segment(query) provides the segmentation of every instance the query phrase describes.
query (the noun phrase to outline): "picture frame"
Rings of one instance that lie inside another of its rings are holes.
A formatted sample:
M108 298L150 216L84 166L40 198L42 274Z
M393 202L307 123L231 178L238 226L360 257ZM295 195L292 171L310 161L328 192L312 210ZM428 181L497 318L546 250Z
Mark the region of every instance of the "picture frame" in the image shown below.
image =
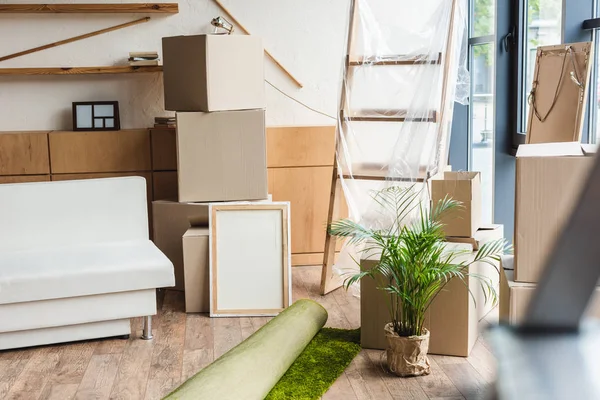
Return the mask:
M275 316L289 306L292 300L289 202L232 202L230 203L213 203L209 205L209 263L210 317L259 316Z
M118 101L88 101L84 102L72 102L73 131L111 131L120 130L120 124L119 105Z

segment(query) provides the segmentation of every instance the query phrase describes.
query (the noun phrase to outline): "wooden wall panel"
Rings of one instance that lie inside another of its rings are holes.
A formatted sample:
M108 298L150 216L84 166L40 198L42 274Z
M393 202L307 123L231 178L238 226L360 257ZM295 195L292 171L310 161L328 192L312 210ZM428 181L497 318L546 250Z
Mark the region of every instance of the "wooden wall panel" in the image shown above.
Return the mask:
M0 176L0 184L15 183L41 182L45 182L50 181L50 175L22 175L20 176Z
M48 143L48 132L7 132L0 134L0 175L41 175L50 173L49 166Z
M325 239L325 229L329 200L329 190L331 183L331 176L333 167L308 167L304 168L277 168L272 170L273 201L291 201L292 253L314 253L323 252Z
M152 167L154 171L177 171L177 165L176 134L176 129L151 129L150 131L152 146Z
M153 178L154 200L177 200L178 196L178 188L177 171L164 171L162 172L153 172Z
M332 166L334 161L335 139L335 126L320 126L316 127L275 127L267 128L267 167L321 166Z
M101 173L116 172L151 171L150 133L147 129L133 130L86 132L53 132L49 134L50 156L52 174L77 173Z

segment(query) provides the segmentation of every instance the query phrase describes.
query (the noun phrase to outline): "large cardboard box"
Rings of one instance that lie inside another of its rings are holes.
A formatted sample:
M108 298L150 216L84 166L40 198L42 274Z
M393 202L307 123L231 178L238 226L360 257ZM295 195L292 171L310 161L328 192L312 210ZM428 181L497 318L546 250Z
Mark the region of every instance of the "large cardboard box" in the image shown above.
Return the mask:
M266 158L265 117L264 110L246 110L240 111L205 113L200 112L188 113L177 113L178 184L179 202L235 201L260 200L266 199L268 192Z
M161 200L152 202L153 223L154 229L154 242L159 249L165 254L174 265L175 277L176 283L175 290L185 290L184 279L184 266L182 237L191 226L208 226L208 204L194 203L178 203L173 201Z
M264 51L261 39L255 36L241 35L196 35L188 36L166 37L162 39L165 109L173 111L219 111L266 108L264 74Z
M447 196L462 203L462 207L458 208L447 213L442 219L446 236L459 237L472 237L481 226L482 200L480 174L479 172L456 172L446 171L444 175L443 179L431 179L432 197L432 206L434 207Z
M527 312L527 309L537 285L534 283L515 282L513 279L514 275L514 271L502 268L501 272L500 295L499 315L502 322L513 324L521 323L524 319ZM595 293L590 303L586 312L586 317L600 318L600 288L597 288Z
M479 329L479 322L493 309L494 305L491 301L485 302L485 297L479 280L469 276L467 288L458 278L451 280L433 302L426 315L425 325L430 331L430 338L429 353L434 354L457 356L468 356L480 334ZM361 344L363 348L386 349L387 345L383 331L383 326L390 320L388 311L386 294L376 288L375 282L370 279L363 279L361 283ZM497 270L498 265L494 266L485 263L480 262L470 265L469 272L485 276L491 280L494 287L499 291L499 285L500 277ZM504 237L503 226L499 225L492 236L486 232L487 240L478 242L482 244ZM466 243L452 243L447 245L456 250L468 250L472 249L471 245ZM372 268L378 261L373 258L361 261L361 268ZM475 252L460 257L458 260L473 260ZM469 294L469 289L473 295Z
M521 145L518 149L516 163L515 218L514 246L515 250L515 281L535 283L540 277L546 258L562 230L576 203L593 161L594 148L574 143L556 143Z
M201 227L190 227L182 237L183 253L184 280L185 294L185 304L186 312L191 313L208 313L210 309L209 288L209 229Z

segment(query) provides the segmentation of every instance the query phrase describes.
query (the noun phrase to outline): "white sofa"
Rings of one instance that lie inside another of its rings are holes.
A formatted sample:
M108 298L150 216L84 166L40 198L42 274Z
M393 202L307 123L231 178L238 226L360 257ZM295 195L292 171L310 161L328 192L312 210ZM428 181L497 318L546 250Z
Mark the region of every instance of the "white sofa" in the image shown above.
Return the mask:
M6 349L97 338L127 335L131 334L130 317L145 317L143 338L151 339L151 315L156 314L156 288L175 286L173 265L149 239L145 180L140 177L118 178L0 185L0 349Z

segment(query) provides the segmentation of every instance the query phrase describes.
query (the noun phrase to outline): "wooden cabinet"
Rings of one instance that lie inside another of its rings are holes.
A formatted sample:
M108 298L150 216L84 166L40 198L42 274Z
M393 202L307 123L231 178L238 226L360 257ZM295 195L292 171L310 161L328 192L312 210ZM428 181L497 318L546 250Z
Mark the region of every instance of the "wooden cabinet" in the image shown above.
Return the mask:
M148 129L137 129L135 130L80 132L53 132L49 134L50 160L53 174L72 173L97 173L118 172L151 171L151 158L150 135Z
M0 175L4 176L9 175L41 175L50 174L48 152L48 132L5 132L0 134Z

